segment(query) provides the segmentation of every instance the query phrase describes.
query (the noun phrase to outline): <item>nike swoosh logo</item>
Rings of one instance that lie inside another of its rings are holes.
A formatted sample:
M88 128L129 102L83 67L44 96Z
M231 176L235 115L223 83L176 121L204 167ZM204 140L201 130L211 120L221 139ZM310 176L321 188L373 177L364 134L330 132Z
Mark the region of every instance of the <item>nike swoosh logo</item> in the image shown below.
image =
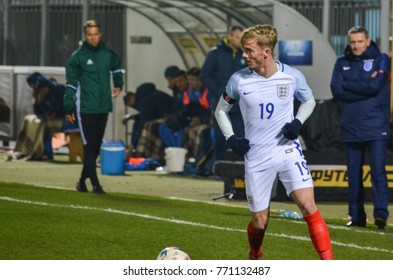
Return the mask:
M350 67L343 67L344 72L345 71L350 69Z
M252 93L252 91L250 92L243 92L244 95L248 95L248 94Z
M311 178L304 179L303 177L302 181L304 182L310 180Z

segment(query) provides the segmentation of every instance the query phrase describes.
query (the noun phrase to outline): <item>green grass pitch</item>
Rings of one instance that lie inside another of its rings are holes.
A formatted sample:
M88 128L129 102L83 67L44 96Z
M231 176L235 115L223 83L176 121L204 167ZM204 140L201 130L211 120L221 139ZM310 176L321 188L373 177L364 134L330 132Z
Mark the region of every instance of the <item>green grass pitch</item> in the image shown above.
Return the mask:
M248 210L244 208L181 200L131 194L111 193L104 195L98 195L67 190L45 188L21 184L0 182L0 259L7 260L154 260L163 247L174 246L182 248L195 260L235 260L248 259L248 249L246 229L249 218ZM335 258L343 260L393 260L393 229L390 225L383 231L373 228L350 228L343 226L342 220L326 219L330 232ZM305 221L281 218L273 211L263 246L265 260L317 260L318 257L310 242Z

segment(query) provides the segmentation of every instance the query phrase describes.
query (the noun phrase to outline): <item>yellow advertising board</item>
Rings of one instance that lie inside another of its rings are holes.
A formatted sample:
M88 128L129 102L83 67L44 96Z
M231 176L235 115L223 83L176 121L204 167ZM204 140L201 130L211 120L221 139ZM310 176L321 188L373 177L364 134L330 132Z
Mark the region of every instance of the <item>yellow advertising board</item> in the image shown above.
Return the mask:
M348 187L348 178L347 169L345 165L308 165L315 187L327 187L332 188L336 187L339 188ZM371 174L369 165L363 165L363 183L365 187L369 188L372 186L371 181ZM393 189L393 165L386 166L388 182L388 187ZM233 186L237 189L241 189L245 188L245 183L243 178L237 178L233 180Z
M310 171L312 176L315 187L348 187L348 178L347 169L345 165L308 165ZM369 165L363 165L363 183L365 187L371 187L371 174ZM393 189L393 166L391 165L386 166L388 181L388 186Z

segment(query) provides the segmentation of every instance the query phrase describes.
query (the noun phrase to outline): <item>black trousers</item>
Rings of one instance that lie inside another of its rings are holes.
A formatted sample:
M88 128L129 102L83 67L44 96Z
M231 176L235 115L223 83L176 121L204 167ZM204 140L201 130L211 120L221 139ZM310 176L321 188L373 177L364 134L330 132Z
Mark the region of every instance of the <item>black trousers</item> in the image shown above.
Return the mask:
M91 184L94 186L99 186L100 184L97 176L96 165L96 161L98 156L99 156L108 117L108 114L80 114L80 127L84 148L84 153L83 168L81 173L80 182L84 182L88 178L90 178Z

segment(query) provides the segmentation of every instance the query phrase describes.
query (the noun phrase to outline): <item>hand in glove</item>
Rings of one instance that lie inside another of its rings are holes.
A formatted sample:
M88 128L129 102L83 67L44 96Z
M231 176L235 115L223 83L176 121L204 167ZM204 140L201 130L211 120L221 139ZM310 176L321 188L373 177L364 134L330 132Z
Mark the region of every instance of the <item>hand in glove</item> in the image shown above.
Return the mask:
M302 123L297 119L295 118L292 122L288 123L285 124L281 131L285 138L292 140L294 140L299 137L301 126L302 128Z
M250 149L249 140L245 138L239 138L234 135L233 135L227 139L227 142L234 153L240 157L245 155L249 150Z

